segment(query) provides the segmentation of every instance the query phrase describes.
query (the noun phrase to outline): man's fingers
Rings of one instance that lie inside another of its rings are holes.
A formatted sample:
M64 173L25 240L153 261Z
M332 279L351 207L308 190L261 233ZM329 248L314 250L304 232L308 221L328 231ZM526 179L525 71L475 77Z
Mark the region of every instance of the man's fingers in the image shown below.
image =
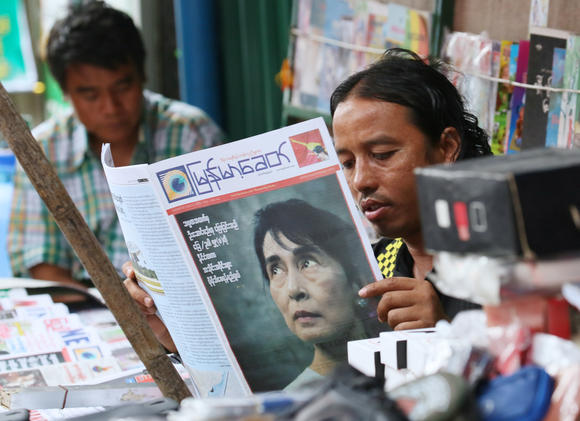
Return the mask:
M138 305L140 309L144 314L149 325L152 329L156 337L165 348L172 352L176 352L176 347L166 327L156 314L157 310L152 299L147 292L138 285L132 263L130 261L123 263L122 270L126 277L128 278L123 281L125 286L132 298Z
M412 306L391 308L386 315L386 322L395 330L407 329L411 328L402 326L416 326L416 328L429 327L434 326L423 317L419 308L412 305Z
M132 298L136 301L142 311L146 314L155 314L156 308L152 299L133 279L124 279L124 284Z
M135 279L135 275L131 261L126 261L122 266L122 271L126 277L131 279Z
M408 291L394 291L390 292L387 292L383 294L377 306L377 312L380 321L388 322L389 313L395 309L406 308L414 305L415 303L414 296ZM388 323L392 326L390 322Z
M430 325L426 324L422 321L421 321L415 320L417 321L408 321L400 323L393 327L393 330L399 331L400 330L404 330L415 329L433 327Z
M381 322L387 322L392 328L397 330L415 328L421 328L434 326L437 321L446 317L433 286L427 281L408 280L411 282L405 282L408 278L391 278L395 281L384 285L380 290L388 290L383 293L377 307L377 311L378 317ZM400 286L407 287L412 286L412 289L397 289L392 287L396 287Z
M153 315L148 315L150 316L146 316L146 320L156 336L160 343L167 349L172 352L176 352L177 350L172 338L171 337L167 328L162 321L158 317Z
M437 304L429 301L418 302L405 306L397 306L395 300L389 302L383 307L378 308L379 319L388 323L393 329L397 330L434 327L438 320L445 318L445 315ZM408 297L405 297L401 302L408 303ZM395 293L387 293L383 298L390 295ZM387 304L395 303L390 306Z
M413 289L417 282L417 280L411 278L397 277L393 277L380 280L367 285L360 290L359 291L359 296L366 298L381 295L387 292L392 291L405 290L409 290Z

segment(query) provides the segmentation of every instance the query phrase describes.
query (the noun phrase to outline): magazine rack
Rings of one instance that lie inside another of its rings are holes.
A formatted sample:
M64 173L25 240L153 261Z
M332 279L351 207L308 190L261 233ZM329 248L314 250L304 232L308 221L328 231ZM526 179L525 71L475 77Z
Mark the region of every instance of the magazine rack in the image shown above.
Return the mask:
M399 0L394 2L365 0L359 3L359 8L355 11L347 9L341 10L346 3L339 0L333 0L333 7L327 7L324 12L324 16L318 16L319 20L324 20L324 28L315 28L310 25L299 24L300 19L300 7L306 5L305 0L294 0L288 50L288 57L294 78L295 87L300 75L300 69L307 69L308 73L317 72L318 76L316 81L317 99L310 96L308 100L302 101L296 96L304 94L299 89L288 87L284 89L282 113L282 126L320 116L324 118L326 123L330 127L330 116L328 108L328 99L336 84L353 72L362 68L381 54L385 48L384 39L376 41L370 28L375 27L374 31L382 31L382 35L394 41L394 37L390 37L384 14L371 12L359 13L360 9L386 8L399 5L430 23L428 38L429 45L425 50L432 54L438 54L443 36L444 30L450 31L454 4L454 0ZM312 41L312 46L327 54L307 54L306 60L297 57L297 44L306 40ZM350 23L359 20L364 23L364 28L359 28L359 33L349 36L349 30L357 26L356 22L350 27ZM315 60L317 56L324 56L322 60ZM400 40L404 47L406 41Z

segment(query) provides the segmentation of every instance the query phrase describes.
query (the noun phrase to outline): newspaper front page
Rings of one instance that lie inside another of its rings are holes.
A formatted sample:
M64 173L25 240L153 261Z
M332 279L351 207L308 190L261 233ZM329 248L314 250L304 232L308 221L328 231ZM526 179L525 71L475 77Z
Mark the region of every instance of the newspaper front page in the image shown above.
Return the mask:
M232 143L176 157L153 164L115 168L108 147L103 147L103 164L134 268L141 285L150 293L196 385L198 396L242 396L254 392L297 388L303 383L329 373L339 362L346 362L346 341L377 336L376 304L359 298L357 292L362 286L381 277L361 220L348 189L324 121L318 118Z

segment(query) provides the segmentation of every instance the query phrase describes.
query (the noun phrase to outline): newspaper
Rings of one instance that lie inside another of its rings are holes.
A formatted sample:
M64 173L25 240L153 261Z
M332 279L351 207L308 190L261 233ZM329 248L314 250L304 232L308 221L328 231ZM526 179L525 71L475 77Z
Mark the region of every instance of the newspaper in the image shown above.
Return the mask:
M0 296L0 389L29 388L40 388L50 386L98 384L106 381L133 382L145 381L144 367L109 310L102 307L71 314L63 303L54 303L50 294L28 295L26 289L3 290ZM30 402L31 408L38 402Z
M254 392L283 389L330 371L338 361L346 363L346 341L377 336L376 305L360 299L356 293L361 286L381 277L360 217L349 191L324 121L318 118L239 141L179 156L156 163L114 168L109 145L103 146L102 161L129 252L139 282L151 295L196 386L195 393L200 396L243 396ZM265 236L258 238L258 212L265 221L268 210L281 226L295 226L290 233L281 227L276 234L264 223ZM311 211L326 215L318 221L309 216Z

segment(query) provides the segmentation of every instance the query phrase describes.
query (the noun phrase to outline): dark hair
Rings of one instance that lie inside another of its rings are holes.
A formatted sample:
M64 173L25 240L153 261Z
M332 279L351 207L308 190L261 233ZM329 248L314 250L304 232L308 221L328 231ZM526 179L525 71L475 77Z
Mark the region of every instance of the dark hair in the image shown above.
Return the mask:
M49 68L62 89L66 88L66 72L68 67L75 64L88 64L109 69L115 69L124 64L133 63L143 80L145 76L144 67L145 49L139 32L132 20L126 13L115 9L100 1L90 1L90 2L71 7L67 16L61 20L57 21L50 32L46 49Z
M350 76L335 89L331 97L331 115L333 116L337 106L351 96L366 98L395 103L409 108L412 112L412 122L431 140L433 147L439 142L441 134L446 127L454 127L460 135L461 145L457 160L492 154L487 136L484 130L479 127L477 117L466 111L463 99L457 90L445 75L445 64L436 58L429 58L429 65L412 51L396 48L385 51L382 58L365 69Z
M279 243L281 234L291 241L299 245L313 245L319 248L342 265L348 280L362 287L362 283L370 282L370 279L361 279L362 275L358 262L364 261L364 255L360 249L360 240L356 231L339 217L331 212L317 208L302 200L296 199L292 199L285 201L272 203L257 211L255 215L254 246L265 280L269 281L263 248L264 239L267 233L271 233L275 240ZM358 252L361 256L353 256Z

